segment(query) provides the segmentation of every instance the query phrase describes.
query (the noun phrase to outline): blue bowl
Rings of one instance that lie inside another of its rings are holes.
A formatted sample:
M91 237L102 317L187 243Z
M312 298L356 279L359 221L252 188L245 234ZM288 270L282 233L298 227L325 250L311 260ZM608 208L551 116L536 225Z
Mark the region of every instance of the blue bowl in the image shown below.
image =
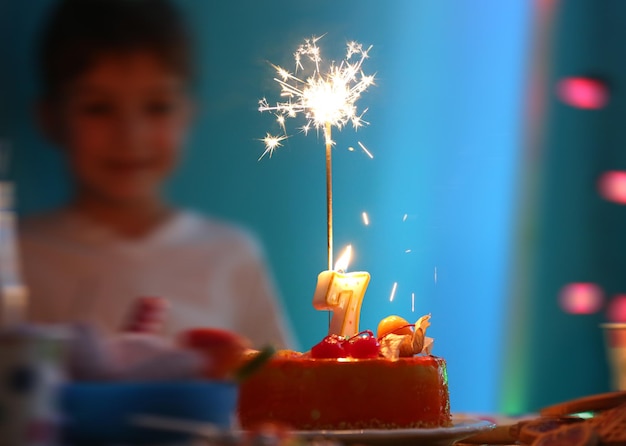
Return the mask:
M133 416L144 415L207 423L226 429L232 427L236 412L238 390L236 384L231 382L203 381L183 382L133 383L78 383L65 386L61 391L60 402L65 421L63 435L68 444L77 445L87 444L92 445L118 443L145 444L184 441L189 438L185 434L170 432L138 426L132 423Z

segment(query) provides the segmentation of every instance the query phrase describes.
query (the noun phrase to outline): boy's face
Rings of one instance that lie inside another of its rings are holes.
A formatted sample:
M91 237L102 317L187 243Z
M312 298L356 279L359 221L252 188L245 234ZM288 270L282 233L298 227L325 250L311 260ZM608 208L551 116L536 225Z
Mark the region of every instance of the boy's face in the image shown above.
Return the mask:
M85 72L69 83L64 98L55 110L57 115L51 119L57 124L54 134L67 153L73 173L83 196L96 197L118 204L131 204L158 197L160 185L174 168L186 135L191 115L191 104L185 92L185 83L183 78L166 69L159 59L148 52L138 51L125 54L103 55Z

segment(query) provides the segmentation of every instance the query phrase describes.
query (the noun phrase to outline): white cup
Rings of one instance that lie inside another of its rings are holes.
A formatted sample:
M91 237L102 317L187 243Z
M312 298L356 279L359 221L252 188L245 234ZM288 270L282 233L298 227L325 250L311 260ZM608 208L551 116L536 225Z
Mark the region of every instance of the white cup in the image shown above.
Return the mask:
M613 389L622 391L626 389L626 323L606 323L601 325L605 333L605 339L609 365L611 370L612 384Z

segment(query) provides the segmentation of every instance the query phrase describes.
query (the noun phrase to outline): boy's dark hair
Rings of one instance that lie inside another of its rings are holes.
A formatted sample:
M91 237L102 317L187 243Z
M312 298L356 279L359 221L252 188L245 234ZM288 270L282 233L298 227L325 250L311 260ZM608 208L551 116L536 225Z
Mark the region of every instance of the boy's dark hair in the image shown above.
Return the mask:
M105 53L123 53L135 50L150 50L167 66L191 81L194 73L191 50L191 40L184 22L178 10L168 0L60 0L58 5L52 10L41 36L39 60L43 94L46 99L57 99L67 83L88 69L95 59Z

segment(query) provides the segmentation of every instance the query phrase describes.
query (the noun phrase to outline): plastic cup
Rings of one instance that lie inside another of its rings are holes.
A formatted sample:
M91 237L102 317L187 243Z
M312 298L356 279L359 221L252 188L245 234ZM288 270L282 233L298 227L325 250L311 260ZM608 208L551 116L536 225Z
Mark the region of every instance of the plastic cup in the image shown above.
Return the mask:
M626 390L626 323L607 323L601 325L605 333L605 338L608 360L611 372L612 382L613 389L622 391Z
M0 444L8 446L45 446L55 444L59 428L60 414L57 405L57 397L62 378L59 366L62 348L60 340L52 336L4 331L0 331L0 414Z

